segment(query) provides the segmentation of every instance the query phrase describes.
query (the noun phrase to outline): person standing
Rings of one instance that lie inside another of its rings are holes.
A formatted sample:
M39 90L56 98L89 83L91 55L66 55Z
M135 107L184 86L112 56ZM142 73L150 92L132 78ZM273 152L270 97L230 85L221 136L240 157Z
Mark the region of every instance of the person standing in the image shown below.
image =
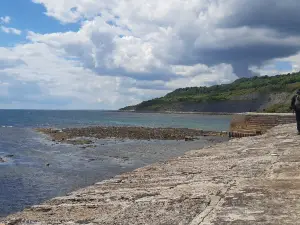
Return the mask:
M300 135L300 88L298 91L297 89L296 95L293 96L291 103L290 109L291 109L295 112L296 116L297 125L298 135Z

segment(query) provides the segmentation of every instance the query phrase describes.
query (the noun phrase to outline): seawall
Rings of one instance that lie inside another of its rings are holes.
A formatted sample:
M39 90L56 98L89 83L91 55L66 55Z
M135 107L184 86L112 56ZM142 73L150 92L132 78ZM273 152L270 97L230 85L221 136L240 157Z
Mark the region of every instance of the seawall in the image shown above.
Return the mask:
M237 113L239 114L234 114L230 125L230 129L229 136L234 137L238 137L253 136L265 133L268 130L278 125L287 124L296 122L295 115L291 113Z
M296 135L294 123L274 128L259 136L236 139L199 150L191 151L180 157L171 159L165 162L158 163L117 176L113 179L97 183L91 186L71 193L66 196L54 198L40 205L34 206L21 212L2 219L2 223L14 225L27 224L39 225L66 224L77 225L81 224L92 225L128 225L147 224L156 225L160 224L201 225L283 225L287 224L292 225L299 224L300 212L300 137Z

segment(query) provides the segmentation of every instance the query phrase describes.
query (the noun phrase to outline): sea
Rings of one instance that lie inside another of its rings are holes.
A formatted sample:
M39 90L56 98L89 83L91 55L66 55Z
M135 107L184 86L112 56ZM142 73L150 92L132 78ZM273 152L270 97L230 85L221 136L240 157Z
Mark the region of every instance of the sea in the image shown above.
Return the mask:
M190 128L215 131L228 131L231 118L230 115L171 114L161 113L145 113L110 111L92 111L26 110L0 110L0 157L6 162L0 162L0 218L19 211L36 204L39 204L53 197L60 196L95 183L155 162L164 161L170 158L182 155L189 150L199 149L214 142L227 141L220 137L215 139L204 137L192 142L159 140L118 140L112 139L98 140L93 148L84 148L72 145L54 143L44 135L36 132L34 128L45 127L59 128L97 126L131 126L154 127Z

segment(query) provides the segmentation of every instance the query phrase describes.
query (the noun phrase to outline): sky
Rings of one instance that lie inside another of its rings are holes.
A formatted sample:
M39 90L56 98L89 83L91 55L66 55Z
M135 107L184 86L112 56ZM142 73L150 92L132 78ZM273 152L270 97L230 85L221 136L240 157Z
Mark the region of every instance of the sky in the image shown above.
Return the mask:
M153 98L162 96L178 88L193 86L208 86L229 83L240 77L249 77L255 75L272 75L300 71L300 0L294 0L163 0L6 0L1 0L0 5L0 108L25 109L116 109Z

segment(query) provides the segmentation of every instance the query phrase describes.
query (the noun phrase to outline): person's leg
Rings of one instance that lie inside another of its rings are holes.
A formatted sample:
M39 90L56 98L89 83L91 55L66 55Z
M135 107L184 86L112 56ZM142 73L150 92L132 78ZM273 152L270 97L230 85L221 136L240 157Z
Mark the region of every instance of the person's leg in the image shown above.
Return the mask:
M300 135L300 111L296 111L296 115L297 125L297 129Z

